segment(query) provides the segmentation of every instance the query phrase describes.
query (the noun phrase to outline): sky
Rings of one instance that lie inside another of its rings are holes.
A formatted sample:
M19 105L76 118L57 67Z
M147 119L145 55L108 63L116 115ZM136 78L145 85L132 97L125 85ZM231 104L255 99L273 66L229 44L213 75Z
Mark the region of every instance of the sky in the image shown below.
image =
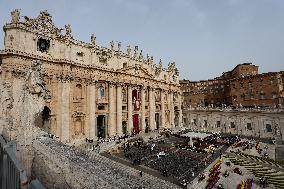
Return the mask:
M220 76L222 72L231 70L238 64L248 62L258 65L260 73L284 70L284 0L79 0L0 0L0 27L11 21L10 12L15 9L20 9L21 16L36 17L43 10L47 10L52 15L55 25L62 29L66 23L71 25L73 38L89 43L92 32L97 36L97 45L108 47L111 40L122 42L122 50L126 51L127 45L138 46L145 54L153 55L156 64L161 58L165 68L169 62L175 61L180 73L180 79L201 80L211 79ZM0 38L0 49L4 49L3 42L4 33L1 29Z

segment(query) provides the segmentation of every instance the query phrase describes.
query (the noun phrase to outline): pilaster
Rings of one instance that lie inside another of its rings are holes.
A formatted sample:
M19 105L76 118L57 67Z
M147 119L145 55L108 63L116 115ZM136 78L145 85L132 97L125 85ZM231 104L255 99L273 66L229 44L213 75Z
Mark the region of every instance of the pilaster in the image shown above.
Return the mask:
M128 88L128 121L127 130L128 134L131 134L132 129L133 125L133 117L132 119L133 115L132 117L133 112L132 103L132 86L129 85Z
M141 88L141 118L142 132L145 132L145 125L146 127L145 118L145 88L143 85Z
M89 138L94 139L96 138L96 117L95 113L96 109L96 103L95 99L96 91L95 82L92 82L89 86L88 84L89 92L89 100L87 104L89 111Z
M116 122L117 120L116 127L116 134L120 136L122 136L122 88L120 83L118 83L117 86L117 111Z
M150 107L149 111L150 109L149 114L150 130L154 130L156 129L155 126L155 107L156 109L155 104L154 92L153 90L155 89L151 88L149 90L149 105L150 105L149 109Z
M165 125L165 103L164 99L165 95L165 91L163 90L161 90L161 124L162 128L163 128L167 127Z
M108 99L109 107L109 118L108 116L109 121L108 122L109 136L114 136L116 134L115 119L115 108L114 97L115 99L114 94L114 85L115 84L111 83L109 85L109 101Z
M67 80L67 81L61 83L62 87L61 100L61 125L61 137L62 141L67 142L69 142L70 136L70 124L71 126L70 117L71 119L70 110L70 103L71 85L70 81Z
M169 94L169 98L170 104L169 103L170 111L170 122L171 128L174 128L175 126L175 120L174 122L175 118L175 114L174 110L175 106L173 98L173 94L172 90Z

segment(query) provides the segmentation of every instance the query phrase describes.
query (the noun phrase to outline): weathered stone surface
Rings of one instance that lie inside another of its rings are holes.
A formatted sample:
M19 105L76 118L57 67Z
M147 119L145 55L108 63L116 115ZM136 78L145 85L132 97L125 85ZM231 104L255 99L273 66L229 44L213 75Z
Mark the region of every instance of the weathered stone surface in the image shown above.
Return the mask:
M284 141L284 113L282 110L278 111L277 109L269 111L253 110L247 109L249 110L241 109L236 110L228 109L211 109L205 108L200 110L190 109L184 109L183 112L184 124L185 126L197 131L216 132L228 133L261 138L274 138L280 141Z
M162 188L179 188L179 187L165 181L149 175L145 173L140 178L139 171L121 164L113 161L98 154L94 154L90 157L88 155L76 150L74 147L68 146L60 142L44 137L42 137L34 141L33 146L35 150L35 156L33 164L33 173L44 183L47 188L72 188L76 189L85 188L147 188Z

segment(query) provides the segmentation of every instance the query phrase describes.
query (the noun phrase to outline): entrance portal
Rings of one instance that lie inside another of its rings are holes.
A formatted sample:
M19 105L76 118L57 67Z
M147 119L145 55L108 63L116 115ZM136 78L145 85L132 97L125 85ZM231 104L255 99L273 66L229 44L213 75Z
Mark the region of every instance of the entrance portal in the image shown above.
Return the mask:
M155 115L156 129L159 129L160 127L160 115L161 114L157 113Z
M122 133L125 134L127 133L127 123L128 122L124 121L122 123Z
M104 115L99 115L97 118L97 137L100 138L105 138L106 136L106 116Z
M133 132L134 134L138 134L140 132L139 125L139 115L138 114L134 114L133 117Z

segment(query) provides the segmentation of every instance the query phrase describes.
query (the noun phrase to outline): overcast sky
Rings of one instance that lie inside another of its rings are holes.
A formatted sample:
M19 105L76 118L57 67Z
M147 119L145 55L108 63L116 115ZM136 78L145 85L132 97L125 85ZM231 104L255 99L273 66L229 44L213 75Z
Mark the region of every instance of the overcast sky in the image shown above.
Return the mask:
M96 34L98 46L109 46L109 42L113 40L122 42L122 47L125 51L127 45L138 45L144 54L148 53L153 56L156 63L162 58L165 67L171 61L175 61L180 71L181 79L199 80L213 78L219 76L222 72L230 70L240 63L252 62L260 67L260 72L267 72L284 70L284 0L79 0L51 0L47 1L41 0L0 0L0 27L10 21L10 12L17 8L21 10L21 16L36 17L41 10L47 10L52 15L54 23L61 28L66 24L71 24L73 35L75 39L88 42L92 33ZM0 40L0 48L3 49L3 31L1 31Z

